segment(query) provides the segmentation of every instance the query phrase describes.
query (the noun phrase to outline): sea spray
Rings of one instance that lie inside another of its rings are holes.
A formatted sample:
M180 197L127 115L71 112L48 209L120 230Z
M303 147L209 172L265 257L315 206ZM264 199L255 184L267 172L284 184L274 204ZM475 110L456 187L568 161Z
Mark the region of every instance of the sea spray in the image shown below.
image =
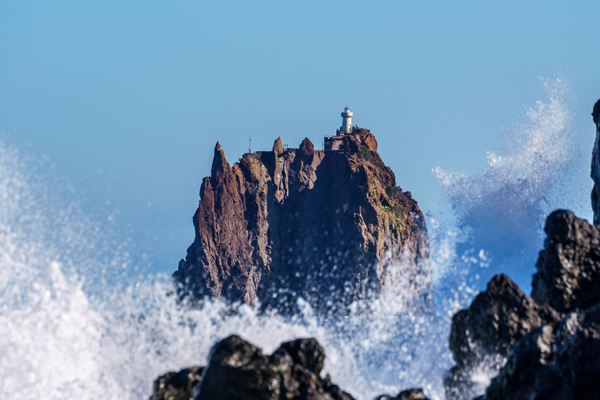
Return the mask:
M487 153L487 166L481 174L469 175L457 172L449 172L438 166L433 171L451 205L461 241L457 248L458 255L481 254L493 261L491 269L477 271L483 279L478 284L481 289L493 274L502 272L511 276L524 290L528 291L536 257L541 247L543 223L547 214L561 203L577 205L587 198L587 193L568 193L558 183L565 183L564 177L579 153L575 143L568 87L564 77L542 80L546 99L537 101L535 106L526 110L526 114L518 123L504 128L499 136L499 148ZM557 192L568 199L556 197Z

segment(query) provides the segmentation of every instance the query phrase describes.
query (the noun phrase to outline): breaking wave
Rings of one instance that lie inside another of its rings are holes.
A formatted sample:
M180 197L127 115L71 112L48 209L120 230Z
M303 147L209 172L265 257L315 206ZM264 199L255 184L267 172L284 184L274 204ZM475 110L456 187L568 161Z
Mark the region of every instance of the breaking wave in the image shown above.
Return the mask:
M543 242L543 225L549 212L561 205L567 205L571 210L585 202L588 209L588 193L565 193L565 185L573 186L566 177L574 162L581 152L574 139L573 114L569 104L569 91L564 78L559 77L551 80L543 80L543 86L547 99L538 101L534 107L528 109L521 121L512 126L504 127L499 137L499 149L487 153L487 167L479 174L472 175L456 172L449 172L438 166L433 171L452 208L457 236L456 252L463 260L476 261L483 267L473 270L486 283L492 275L502 272L512 277L528 293L535 262ZM581 171L582 176L588 176L587 171Z
M567 167L573 154L569 139L570 111L563 97L563 83L559 80L546 83L550 100L528 111L525 121L503 132L501 149L488 155L488 167L481 176L471 176L435 170L468 239L466 246L433 219L428 220L432 242L431 256L435 275L434 304L429 307L411 307L406 291L397 291L370 301L368 316L360 313L339 319L315 318L309 305L301 303L301 314L286 318L273 312L261 315L247 305L232 307L211 300L198 310L176 302L168 276L135 276L126 272L135 268L130 258L130 240L122 238L111 225L102 224L87 215L68 187L61 189L54 179L38 172L36 161L27 159L5 141L0 143L0 397L27 399L103 398L126 399L148 398L154 378L168 371L205 363L209 351L214 342L235 332L270 353L283 341L299 337L316 337L327 351L325 370L334 382L360 399L370 399L381 393L393 394L410 387L423 387L430 398L443 399L442 375L453 364L447 344L451 316L477 293L478 287L470 280L474 273L496 264L510 269L514 258L540 246L539 229L556 176ZM496 370L482 368L477 377L483 389ZM407 264L390 267L397 275L410 274L415 266Z

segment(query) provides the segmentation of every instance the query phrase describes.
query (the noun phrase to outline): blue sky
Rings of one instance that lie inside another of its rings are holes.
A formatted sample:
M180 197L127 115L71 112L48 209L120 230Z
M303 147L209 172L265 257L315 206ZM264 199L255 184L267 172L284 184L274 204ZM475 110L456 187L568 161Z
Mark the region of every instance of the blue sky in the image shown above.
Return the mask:
M85 197L88 206L120 211L120 221L131 224L156 252L166 255L158 269L172 271L194 236L190 220L196 208L201 177L209 174L214 145L219 139L230 162L236 161L248 149L248 135L252 133L253 149L270 149L277 136L293 148L306 136L320 147L323 136L333 134L341 122L340 113L347 104L355 114L354 122L373 131L379 140L381 158L395 171L399 186L411 192L425 211L435 208L438 189L431 171L436 166L475 173L485 167L486 152L496 147L495 137L505 124L514 124L543 94L539 78L555 76L557 69L569 81L578 140L588 158L595 136L589 113L600 94L599 2L515 1L407 2L312 1L294 2L272 1L133 1L71 2L14 1L0 3L0 131L24 153L48 157L58 176L67 180Z

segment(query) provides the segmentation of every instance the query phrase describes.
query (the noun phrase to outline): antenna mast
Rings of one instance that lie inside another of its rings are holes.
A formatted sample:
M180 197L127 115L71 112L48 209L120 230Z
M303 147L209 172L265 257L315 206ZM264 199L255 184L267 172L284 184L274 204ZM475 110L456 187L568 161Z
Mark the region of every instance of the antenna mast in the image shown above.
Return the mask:
M249 133L249 153L252 153L251 146L251 133Z

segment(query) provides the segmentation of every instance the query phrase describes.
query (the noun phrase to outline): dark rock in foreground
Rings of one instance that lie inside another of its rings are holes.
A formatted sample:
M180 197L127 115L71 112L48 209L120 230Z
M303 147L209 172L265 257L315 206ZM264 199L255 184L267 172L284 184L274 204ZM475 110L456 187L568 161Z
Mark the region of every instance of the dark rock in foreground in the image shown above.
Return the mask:
M149 400L330 400L355 400L352 396L331 382L329 375L324 378L320 376L326 353L315 339L299 339L284 343L270 356L264 355L260 349L245 341L238 336L232 335L215 344L210 353L207 367L188 368L177 373L171 372L157 378L154 384L154 393ZM384 395L377 397L378 400L428 400L421 389L415 388L402 391L395 397Z
M552 313L543 312L533 300L522 292L518 285L505 275L496 275L489 283L486 291L479 294L468 309L461 311L454 315L450 337L450 348L458 365L477 363L483 355L498 354L506 356L515 342L526 334L533 328L541 325L545 318L554 317Z
M244 400L353 400L352 396L333 384L328 376L321 378L319 374L322 370L325 357L324 351L315 339L300 339L284 343L270 356L263 355L261 350L237 336L232 335L216 344L211 351L207 368L186 369L178 373L169 373L160 377L155 381L153 394L150 400L223 400L227 399ZM204 372L201 378L197 375L200 370Z
M487 390L485 400L514 399L544 399L559 400L582 399L591 400L600 399L600 304L583 313L581 317L574 313L566 315L554 329L550 324L534 330L516 343L511 352L507 362Z
M516 342L534 328L546 323L556 322L559 318L558 314L548 307L539 306L529 297L523 293L517 284L504 275L498 275L491 279L486 291L479 294L468 309L460 311L453 316L449 345L454 357L456 364L449 372L445 379L446 395L449 399L471 398L475 396L476 385L470 379L472 372L483 365L489 369L500 368L497 364L507 355Z
M255 399L323 399L348 400L353 399L350 395L339 390L327 380L322 380L318 374L322 368L325 356L323 350L314 339L300 339L283 345L270 356L263 355L261 350L243 340L237 336L230 336L215 345L211 352L210 360L202 382L200 385L197 400L230 399L246 400Z
M276 353L286 354L290 356L294 363L301 365L318 375L322 370L324 365L325 355L324 349L320 345L313 337L308 339L301 339L283 343L279 348Z
M401 392L396 396L394 397L387 395L383 395L379 396L374 400L429 400L424 394L422 389L409 389Z
M568 400L573 399L572 389L563 376L561 370L552 362L555 339L551 325L547 325L535 329L516 343L511 352L506 364L500 371L499 375L493 379L491 385L486 389L485 400L497 400L512 399L517 400L540 399Z
M555 356L557 364L563 373L568 383L572 386L574 395L576 399L600 399L600 305L597 305L584 313L581 319L581 323L576 330L557 351Z
M537 272L533 279L533 301L505 276L494 277L488 286L488 290L477 297L468 309L454 315L450 340L450 346L457 364L450 372L445 382L448 398L470 400L477 395L470 380L471 370L487 355L496 355L507 360L481 398L487 400L516 399L538 399L559 400L600 399L600 236L597 228L578 218L571 211L557 210L548 217L545 228L547 239L536 266Z
M204 367L192 367L176 372L170 372L156 379L154 385L153 395L151 396L150 400L184 400L193 399L196 394L194 390L202 380L202 374L204 370Z
M537 271L533 278L532 288L532 297L540 304L548 304L559 312L566 312L588 308L600 302L600 246L600 232L597 226L590 225L587 221L577 218L571 211L557 210L548 217L545 229L547 237L544 245L544 249L540 254L536 267Z

